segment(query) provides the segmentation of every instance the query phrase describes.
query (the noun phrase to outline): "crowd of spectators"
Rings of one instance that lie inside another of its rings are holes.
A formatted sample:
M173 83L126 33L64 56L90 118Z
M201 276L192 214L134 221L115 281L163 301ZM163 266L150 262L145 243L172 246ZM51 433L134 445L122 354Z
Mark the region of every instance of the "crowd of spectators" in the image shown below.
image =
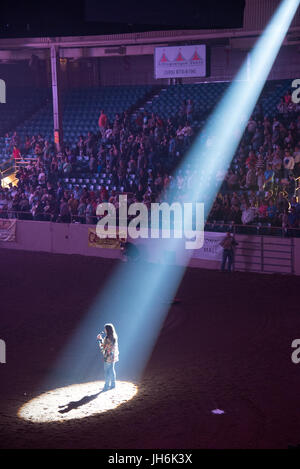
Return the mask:
M258 106L256 114L250 118L237 152L229 170L226 175L220 191L211 210L209 219L228 223L243 224L257 223L286 228L300 228L300 205L297 201L297 180L300 176L300 105L292 102L291 93L287 92L281 99L277 107L277 113L273 117L263 116L260 108Z
M152 202L165 200L167 189L173 186L177 199L182 201L196 175L192 170L171 176L203 124L199 120L192 99L183 103L175 117L165 119L158 115L145 112L139 113L134 118L127 113L117 114L111 123L105 114L105 110L101 111L99 119L99 132L82 136L71 146L65 146L57 151L53 144L40 135L27 137L21 142L16 132L5 136L6 152L14 158L34 157L29 164L21 165L17 173L18 183L16 187L11 186L0 189L0 216L27 219L67 222L96 223L96 208L99 203L107 201L118 205L117 196L120 190L129 194L128 202L143 201L147 206ZM272 226L295 228L300 227L300 205L295 198L297 179L300 175L300 108L291 101L291 93L287 93L278 104L277 111L273 117L263 115L262 108L258 105L248 123L234 158L214 202L208 220L217 222L241 224L266 223ZM69 189L63 182L65 178L80 174L79 160L83 157L88 157L88 174L109 174L111 183L109 190L104 186L98 189L80 185Z
M22 143L15 131L12 136L7 134L5 138L7 154L21 159L17 174L18 186L1 189L0 196L0 216L15 216L37 220L46 220L67 222L78 221L85 223L96 223L96 208L99 203L108 201L117 204L117 188L130 195L127 202L138 201L148 204L160 198L163 191L169 185L172 172L191 143L194 132L192 125L191 106L182 107L176 118L165 121L157 115L144 113L133 119L126 113L116 115L114 121L110 123L102 110L99 119L99 130L97 134L88 131L88 136L81 136L73 146L66 146L57 152L54 145L40 136L27 137ZM109 190L104 186L97 191L79 185L69 190L63 183L63 178L80 175L79 157L88 157L88 172L93 175L105 173L110 175L111 186L116 188ZM34 156L30 163L22 166L22 158ZM180 177L177 185L181 188Z

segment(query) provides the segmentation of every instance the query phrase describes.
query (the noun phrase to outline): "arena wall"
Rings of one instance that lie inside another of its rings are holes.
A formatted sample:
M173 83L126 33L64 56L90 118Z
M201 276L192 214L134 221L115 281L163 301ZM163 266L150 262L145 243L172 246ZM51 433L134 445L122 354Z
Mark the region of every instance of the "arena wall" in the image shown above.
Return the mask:
M18 220L16 224L16 235L14 241L0 241L0 248L30 251L45 252L56 254L73 254L118 259L123 258L120 248L109 248L97 247L89 241L89 234L95 232L95 225L53 223L49 222L28 221ZM300 238L285 238L268 236L235 235L239 244L236 250L235 263L235 269L242 271L254 271L264 273L280 273L300 275ZM139 238L131 241L136 244L143 258L151 262L170 263L180 265L188 265L192 267L212 269L219 269L221 256L209 253L204 256L197 250L192 252L186 249L185 238L179 240L176 251L172 250L170 239ZM205 236L212 238L214 245L213 251L224 234L205 232Z

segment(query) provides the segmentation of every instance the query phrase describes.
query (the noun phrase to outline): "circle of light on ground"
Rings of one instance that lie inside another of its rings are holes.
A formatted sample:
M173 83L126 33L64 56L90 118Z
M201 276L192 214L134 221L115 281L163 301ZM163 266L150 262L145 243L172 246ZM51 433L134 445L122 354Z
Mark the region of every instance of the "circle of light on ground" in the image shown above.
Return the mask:
M137 386L130 382L118 381L115 389L104 392L101 391L104 385L104 381L88 382L55 389L42 394L23 405L18 412L18 416L23 419L34 422L43 422L64 421L74 419L79 419L108 411L117 407L134 397L137 392Z

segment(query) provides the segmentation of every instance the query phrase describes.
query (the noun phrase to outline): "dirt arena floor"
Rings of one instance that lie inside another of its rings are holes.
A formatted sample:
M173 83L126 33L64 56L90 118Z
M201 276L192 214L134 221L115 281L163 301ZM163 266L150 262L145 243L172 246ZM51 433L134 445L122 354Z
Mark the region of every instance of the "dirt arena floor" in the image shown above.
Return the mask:
M1 313L0 336L6 342L6 364L0 364L0 448L11 448L187 449L206 448L286 448L300 443L300 366L291 362L292 341L300 337L300 277L235 273L230 274L213 271L194 269L187 270L177 293L180 302L171 306L155 348L134 397L118 406L101 413L86 414L84 419L71 418L73 410L69 411L67 420L42 422L24 420L18 416L19 409L38 395L39 384L49 372L69 336L86 313L101 285L119 261L86 257L0 250L0 283ZM75 400L83 411L96 402L80 401L80 391ZM49 409L46 404L40 411L46 415ZM225 413L211 413L218 408ZM118 395L115 389L114 399L118 402Z

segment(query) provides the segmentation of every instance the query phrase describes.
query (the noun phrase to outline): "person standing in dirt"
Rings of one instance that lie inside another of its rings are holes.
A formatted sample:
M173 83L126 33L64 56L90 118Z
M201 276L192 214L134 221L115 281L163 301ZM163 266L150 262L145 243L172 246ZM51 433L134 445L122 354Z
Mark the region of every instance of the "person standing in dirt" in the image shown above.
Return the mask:
M115 388L116 384L116 378L115 363L119 360L118 337L115 330L113 324L105 324L104 331L105 336L103 339L102 333L98 334L97 338L99 342L100 349L103 355L104 361L104 370L105 384L103 390L104 391Z
M222 259L221 269L224 273L225 269L226 263L227 260L227 268L228 272L231 272L233 267L234 261L234 254L235 248L238 244L233 236L229 230L226 235L223 239L220 244L223 248L223 252Z

